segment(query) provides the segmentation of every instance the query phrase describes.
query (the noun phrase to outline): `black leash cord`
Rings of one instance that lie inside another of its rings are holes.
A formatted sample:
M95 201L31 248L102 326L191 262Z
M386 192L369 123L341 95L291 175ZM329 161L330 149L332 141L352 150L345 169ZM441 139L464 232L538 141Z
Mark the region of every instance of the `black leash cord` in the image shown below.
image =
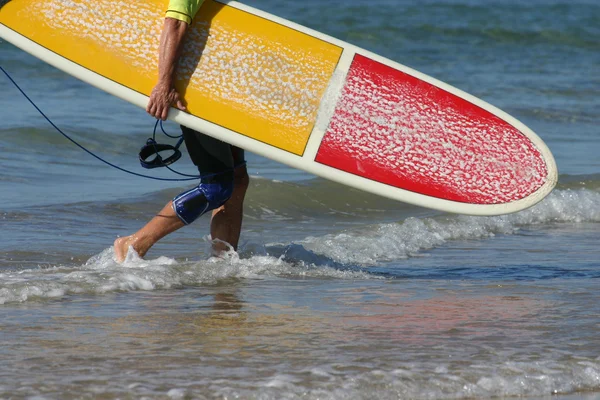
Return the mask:
M169 170L177 174L188 177L189 178L161 178L142 174L122 168L106 160L95 154L80 144L65 133L57 126L44 113L21 88L5 70L0 65L0 69L20 92L41 115L60 133L67 139L86 152L100 161L112 167L129 174L145 178L163 181L185 181L196 180L201 177L198 175L189 175L178 172L172 169L167 165L165 165ZM160 121L161 128L166 135L175 139L175 137L168 135L164 130L162 126L162 121ZM154 130L154 134L159 121L157 120Z

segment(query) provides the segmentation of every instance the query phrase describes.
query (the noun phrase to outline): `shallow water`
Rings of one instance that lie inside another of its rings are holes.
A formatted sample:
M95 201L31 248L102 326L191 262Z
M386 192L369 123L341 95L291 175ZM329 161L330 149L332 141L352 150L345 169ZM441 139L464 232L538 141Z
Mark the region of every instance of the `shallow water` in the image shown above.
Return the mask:
M191 183L145 180L105 166L64 139L0 76L0 329L0 398L82 398L453 399L503 397L600 399L600 296L597 289L600 276L600 118L598 113L600 98L600 6L594 1L495 1L482 4L467 0L408 2L281 2L258 0L246 3L368 49L450 83L505 110L533 129L551 148L560 171L558 188L537 206L517 214L487 218L445 214L368 195L249 154L250 182L240 249L226 260L210 259L207 217L163 240L142 261L132 255L123 266L112 261L112 241L139 228L161 206ZM153 120L140 110L71 78L0 41L0 63L63 131L111 162L141 174L136 152L152 132ZM191 163L181 159L176 169L193 174ZM170 172L152 170L152 176L174 178Z

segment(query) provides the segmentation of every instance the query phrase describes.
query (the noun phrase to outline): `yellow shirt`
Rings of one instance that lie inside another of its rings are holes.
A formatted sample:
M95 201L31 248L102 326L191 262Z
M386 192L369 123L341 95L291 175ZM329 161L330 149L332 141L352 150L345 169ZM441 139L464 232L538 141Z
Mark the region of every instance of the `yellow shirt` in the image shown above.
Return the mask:
M185 22L188 24L190 24L198 11L204 0L170 0L166 13L166 17L177 19Z

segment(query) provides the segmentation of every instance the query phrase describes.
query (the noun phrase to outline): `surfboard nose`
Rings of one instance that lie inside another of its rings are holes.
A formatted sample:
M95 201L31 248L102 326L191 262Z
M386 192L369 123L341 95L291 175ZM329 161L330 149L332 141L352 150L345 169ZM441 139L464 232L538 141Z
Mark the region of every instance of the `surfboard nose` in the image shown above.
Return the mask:
M352 63L335 111L317 154L316 161L352 174L398 188L443 200L480 205L492 205L508 203L524 199L537 191L551 179L550 169L544 155L532 140L533 132L522 125L517 127L489 111L481 104L477 104L409 74L361 55L356 54Z

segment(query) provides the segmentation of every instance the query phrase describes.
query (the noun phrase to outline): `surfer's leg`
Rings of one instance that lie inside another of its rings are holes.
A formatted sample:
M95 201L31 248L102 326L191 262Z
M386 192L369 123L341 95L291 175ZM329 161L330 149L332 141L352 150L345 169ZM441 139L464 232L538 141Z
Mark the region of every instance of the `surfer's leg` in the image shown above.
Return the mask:
M180 194L171 201L149 222L135 234L115 240L114 244L115 258L121 263L125 258L131 245L141 258L158 240L180 228L191 223L203 214L216 208L222 207L225 202L232 196L233 188L232 178L227 177L225 182L202 182L196 187Z
M118 262L122 262L126 257L130 245L135 250L140 257L143 257L154 244L163 237L185 225L176 214L173 207L171 200L161 211L160 213L155 216L141 229L132 235L115 239L114 248L115 256Z
M116 239L114 243L115 258L120 262L125 259L130 245L142 257L160 239L170 233L192 222L200 216L207 212L220 207L231 197L234 190L234 175L239 174L234 172L234 166L244 162L243 157L243 151L233 152L230 145L182 126L186 146L194 164L197 165L201 176L201 183L196 187L177 196L163 208L161 212L136 233L132 235ZM218 228L213 238L237 244L242 216L238 218L224 218L225 223L232 223L233 229L238 235L222 234ZM240 209L239 213L228 212L227 216L241 214L241 204L239 200L231 203L240 206L226 209ZM240 184L238 183L236 198L240 197ZM217 218L216 227L222 225ZM241 196L243 201L244 186Z
M245 164L244 164L235 169L233 194L229 200L219 208L213 210L210 230L213 241L212 249L214 255L218 255L222 252L227 251L228 247L225 243L229 244L236 251L241 233L243 214L243 205L245 194L249 184L249 179Z
M246 167L244 150L182 126L187 148L191 158L202 176L216 174L215 178L233 170L233 193L227 202L213 210L210 232L213 243L213 254L217 255L231 247L237 249L241 230L243 213L243 203L249 180Z

